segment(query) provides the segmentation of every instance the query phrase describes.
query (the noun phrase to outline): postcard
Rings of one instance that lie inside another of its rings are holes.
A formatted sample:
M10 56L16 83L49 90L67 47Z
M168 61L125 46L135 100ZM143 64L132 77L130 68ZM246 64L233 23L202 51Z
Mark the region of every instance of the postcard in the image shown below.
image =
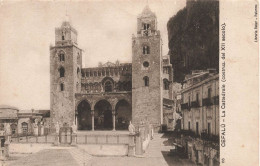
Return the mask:
M0 5L0 165L17 166L21 165L36 166L64 165L87 166L171 166L175 165L182 166L200 165L205 166L245 166L259 166L259 16L259 2L255 0L242 1L222 0L125 0L47 1L2 1Z

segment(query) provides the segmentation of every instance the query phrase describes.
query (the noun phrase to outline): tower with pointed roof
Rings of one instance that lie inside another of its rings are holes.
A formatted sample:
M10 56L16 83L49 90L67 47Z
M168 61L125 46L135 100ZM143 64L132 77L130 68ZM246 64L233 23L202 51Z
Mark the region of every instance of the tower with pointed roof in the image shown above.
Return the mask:
M148 5L147 5L137 19L137 35L132 37L132 102L133 104L132 109L133 113L132 118L134 124L138 124L144 121L148 121L156 126L160 126L162 122L162 83L162 57L161 52L162 44L161 39L160 32L157 28L157 19L155 13L152 12Z
M77 42L77 32L70 23L67 17L64 22L63 20L61 27L55 28L55 46L50 47L50 102L51 116L54 124L58 123L61 125L68 124L70 127L75 121L75 93L80 92L81 86L82 50L78 47Z

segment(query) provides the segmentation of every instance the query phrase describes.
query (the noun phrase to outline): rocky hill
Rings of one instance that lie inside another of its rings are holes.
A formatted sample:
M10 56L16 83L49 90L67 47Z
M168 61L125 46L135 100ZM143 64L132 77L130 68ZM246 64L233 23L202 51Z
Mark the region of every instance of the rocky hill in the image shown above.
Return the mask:
M197 1L188 0L185 8L181 10L174 16L169 20L167 25L169 42L168 44L169 50L169 54L171 58L171 62L174 68L174 81L178 82L182 82L184 78L185 74L190 73L191 70L214 68L218 70L219 66L219 2L214 0L208 1L197 0Z

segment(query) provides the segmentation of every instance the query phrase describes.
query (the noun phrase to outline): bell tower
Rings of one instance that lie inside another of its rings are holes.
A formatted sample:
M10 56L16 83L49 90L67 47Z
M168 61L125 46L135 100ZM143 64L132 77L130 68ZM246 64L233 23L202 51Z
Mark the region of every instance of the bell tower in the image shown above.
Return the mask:
M53 124L60 123L58 124L62 125L66 124L70 126L75 122L75 93L79 93L81 88L81 82L82 54L82 50L78 47L77 42L77 32L71 25L67 19L62 23L61 27L55 28L55 46L50 46L50 109L52 121Z
M160 32L157 28L157 19L155 14L150 10L149 6L146 6L138 17L137 20L137 36L132 36L132 87L133 115L132 119L134 124L138 124L142 121L146 121L147 120L155 126L160 126L162 122L162 82L161 78L162 74L162 54L161 50L162 46Z

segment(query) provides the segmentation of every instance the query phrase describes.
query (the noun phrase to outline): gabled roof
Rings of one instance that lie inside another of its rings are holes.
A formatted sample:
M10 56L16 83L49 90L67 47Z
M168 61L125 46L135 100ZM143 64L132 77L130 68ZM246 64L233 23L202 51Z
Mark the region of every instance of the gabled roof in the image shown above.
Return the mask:
M151 11L151 10L148 5L146 5L142 12L138 17L138 18L143 17L156 17L155 13Z
M101 66L104 67L108 67L115 66L117 65L111 62L106 62L106 63Z

